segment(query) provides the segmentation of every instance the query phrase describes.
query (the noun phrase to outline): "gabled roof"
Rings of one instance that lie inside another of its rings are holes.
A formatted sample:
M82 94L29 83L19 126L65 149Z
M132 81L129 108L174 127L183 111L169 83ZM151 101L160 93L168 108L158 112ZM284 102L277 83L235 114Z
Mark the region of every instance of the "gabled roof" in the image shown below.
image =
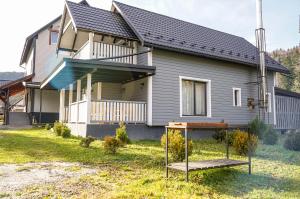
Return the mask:
M37 37L39 33L46 29L47 29L53 25L55 23L60 20L61 16L58 17L51 21L49 23L42 27L38 30L26 38L26 39L23 49L21 57L20 64L21 65L25 62L30 49L31 49L32 44L35 37Z
M83 5L83 4L66 1L66 4L70 14L75 24L72 24L78 29L91 31L119 37L124 38L133 39L137 39L135 35L131 29L119 14L115 13L105 10L89 6Z
M138 8L114 1L113 4L117 10L122 16L138 37L145 46L150 46L190 54L216 59L239 63L253 66L257 66L258 62L258 51L256 47L243 38L194 24L166 16ZM269 70L287 73L290 71L267 55L266 64Z

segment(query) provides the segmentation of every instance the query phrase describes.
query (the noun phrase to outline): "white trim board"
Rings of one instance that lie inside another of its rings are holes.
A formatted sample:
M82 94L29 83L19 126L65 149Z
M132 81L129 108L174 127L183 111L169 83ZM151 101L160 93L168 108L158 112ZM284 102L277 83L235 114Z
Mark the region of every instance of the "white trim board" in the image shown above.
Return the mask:
M241 107L242 105L242 100L241 96L242 96L241 92L241 88L236 88L234 87L232 88L233 92L233 106L235 107ZM235 104L235 91L239 91L239 93L237 94L239 94L237 99L238 101L237 106Z
M211 106L211 80L207 79L195 78L196 77L179 76L179 80L180 102L180 117L203 117L210 118L212 117ZM182 113L182 80L188 80L201 82L205 82L206 84L206 97L207 115L205 116L183 116Z

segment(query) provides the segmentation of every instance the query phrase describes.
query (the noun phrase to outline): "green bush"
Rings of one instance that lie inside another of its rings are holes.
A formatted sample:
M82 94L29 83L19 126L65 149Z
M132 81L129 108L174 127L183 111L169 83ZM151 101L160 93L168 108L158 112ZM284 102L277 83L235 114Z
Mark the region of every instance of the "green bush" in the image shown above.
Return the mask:
M257 147L258 141L258 140L257 136L251 134L250 137L250 141L249 138L248 133L243 131L237 130L236 130L234 134L234 137L233 146L238 154L241 155L247 155L249 151L252 155L254 153Z
M263 136L263 143L269 145L275 145L277 143L278 139L278 135L275 130L274 130L272 126L268 126L268 127Z
M225 140L226 136L226 130L224 129L219 129L217 130L216 130L214 134L213 133L212 137L219 142L223 142Z
M268 127L266 124L257 117L254 119L248 124L249 130L250 133L257 136L259 139L263 139L264 134L266 131Z
M49 130L53 127L49 124L46 124L45 126L45 130Z
M71 136L71 132L70 128L69 128L65 125L63 125L61 129L61 136L64 138L69 138Z
M87 148L89 148L90 144L96 140L94 137L89 136L86 138L82 138L80 144L80 146Z
M168 143L169 148L168 148L171 154L172 159L175 161L183 161L185 158L185 140L180 131L178 130L169 130L168 135ZM192 141L188 141L188 156L192 155L193 148L193 144ZM161 144L165 149L166 145L166 134L164 134L161 138Z
M228 132L227 135L227 141L229 145L229 146L233 146L233 144L235 137L237 131L240 131L238 130L233 130L235 131Z
M120 145L118 140L115 137L111 136L105 136L104 139L103 145L105 152L112 154L115 154Z
M286 138L284 144L284 148L288 149L289 150L300 151L300 132L292 131L294 132L289 133Z
M54 123L53 131L54 129L54 132L57 136L61 136L62 133L63 123L61 123L57 121Z
M116 129L116 138L119 142L121 146L123 146L130 143L130 140L127 134L126 127L125 123L123 122L122 121L119 125L119 128Z

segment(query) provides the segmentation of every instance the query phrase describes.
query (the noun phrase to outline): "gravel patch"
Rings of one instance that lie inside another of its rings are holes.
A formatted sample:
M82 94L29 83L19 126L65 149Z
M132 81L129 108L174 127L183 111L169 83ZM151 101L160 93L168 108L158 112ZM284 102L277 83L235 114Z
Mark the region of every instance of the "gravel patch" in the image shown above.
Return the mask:
M84 175L93 174L97 173L98 170L89 166L78 163L58 162L45 162L41 163L37 163L15 164L4 164L0 165L0 198L15 198L18 191L23 189L29 186L38 185L44 185L48 183L60 182L60 181L71 178L78 178Z

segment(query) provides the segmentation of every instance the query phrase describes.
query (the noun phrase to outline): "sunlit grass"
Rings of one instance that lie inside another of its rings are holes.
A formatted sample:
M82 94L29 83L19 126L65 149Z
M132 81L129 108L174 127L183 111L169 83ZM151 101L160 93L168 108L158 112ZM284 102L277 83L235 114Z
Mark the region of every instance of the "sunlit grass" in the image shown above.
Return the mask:
M271 146L259 145L256 155L253 158L253 175L249 176L247 172L248 166L243 166L232 168L193 172L190 177L191 181L188 183L185 182L183 173L171 171L169 180L165 180L164 159L164 151L160 146L159 142L153 141L139 141L120 149L116 155L109 155L103 152L102 141L96 141L91 144L91 148L86 149L79 146L80 140L75 138L65 139L56 136L49 131L38 129L30 130L4 131L0 132L0 163L15 163L38 162L60 161L73 162L80 162L93 165L101 171L96 175L84 176L77 180L68 183L66 186L77 186L88 183L90 188L88 189L83 188L78 197L115 198L228 198L300 198L300 153L286 150L283 148L281 142L275 146ZM225 156L225 146L210 139L208 140L194 141L194 147L195 151L190 160L199 160L220 158ZM246 159L246 157L236 156L231 148L230 152L231 158L242 159ZM60 193L53 188L54 195L58 196Z

